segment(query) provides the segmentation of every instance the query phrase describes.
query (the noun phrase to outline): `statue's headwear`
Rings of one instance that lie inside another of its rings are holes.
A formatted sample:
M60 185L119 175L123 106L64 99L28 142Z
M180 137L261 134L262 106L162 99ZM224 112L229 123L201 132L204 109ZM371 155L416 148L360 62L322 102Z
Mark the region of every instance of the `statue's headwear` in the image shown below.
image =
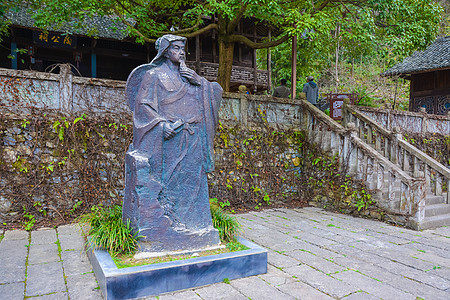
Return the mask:
M134 106L139 87L146 71L158 66L164 61L164 54L169 47L172 42L177 41L181 41L186 44L186 39L187 38L170 34L168 34L161 37L156 40L155 47L158 52L155 58L150 63L139 66L134 69L130 74L127 81L126 88L126 92L127 102L131 110L134 111Z
M170 34L168 34L161 37L156 40L155 47L158 52L155 58L151 61L150 65L153 66L158 66L160 63L163 58L164 60L164 54L169 47L172 42L177 41L181 41L186 44L186 38L184 37L174 35Z

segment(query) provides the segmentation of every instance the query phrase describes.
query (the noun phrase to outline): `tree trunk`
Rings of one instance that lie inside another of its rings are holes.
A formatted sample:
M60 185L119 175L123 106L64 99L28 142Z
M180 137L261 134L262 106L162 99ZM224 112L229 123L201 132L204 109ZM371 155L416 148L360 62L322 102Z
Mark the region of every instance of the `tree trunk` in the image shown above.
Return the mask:
M222 86L223 90L227 92L230 91L230 82L232 71L232 66L234 50L234 43L224 42L219 36L219 64L217 82Z

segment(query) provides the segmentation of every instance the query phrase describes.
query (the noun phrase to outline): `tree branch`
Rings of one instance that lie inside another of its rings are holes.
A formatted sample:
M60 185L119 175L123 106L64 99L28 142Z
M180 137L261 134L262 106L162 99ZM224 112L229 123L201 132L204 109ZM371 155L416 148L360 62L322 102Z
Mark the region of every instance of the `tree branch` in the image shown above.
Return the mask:
M273 47L279 45L284 42L288 40L290 37L289 35L284 35L278 39L273 41L267 42L254 42L247 38L247 37L240 35L231 35L227 37L225 37L225 38L227 42L241 42L250 47L254 49L258 49L267 48Z
M210 24L206 26L197 30L196 31L189 34L179 34L182 36L189 38L194 37L198 35L200 35L211 30L216 30L218 29L218 25L216 24ZM176 34L179 32L174 32L171 34Z
M199 26L201 22L202 16L200 13L197 18L196 24L191 27L183 29L178 30L173 32L172 31L168 32L160 32L163 34L181 34L185 33L198 29Z

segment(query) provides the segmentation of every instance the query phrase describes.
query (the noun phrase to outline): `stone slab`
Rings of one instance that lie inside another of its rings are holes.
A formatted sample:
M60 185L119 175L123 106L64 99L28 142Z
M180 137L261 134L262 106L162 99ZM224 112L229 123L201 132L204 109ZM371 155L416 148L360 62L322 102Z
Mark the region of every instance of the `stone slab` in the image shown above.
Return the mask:
M51 263L32 265L28 266L27 273L27 277L26 296L29 297L41 295L58 292L62 292L66 291L66 287L64 279L62 264L61 262L51 262Z
M10 300L17 299L24 299L24 283L22 282L19 282L15 283L0 285L0 299L12 299Z
M231 280L266 273L267 269L267 250L247 240L240 238L239 242L251 249L247 250L189 259L142 266L118 269L107 251L101 250L88 251L88 255L105 299L130 299L139 297L152 296L174 291L197 287L220 282L227 278Z
M60 258L57 245L55 244L40 244L36 245L32 244L30 247L28 262L29 265L39 264L52 262L56 262L60 260Z
M54 229L38 229L40 230L32 231L31 234L31 243L32 245L45 244L50 244L55 243L57 239L56 232Z

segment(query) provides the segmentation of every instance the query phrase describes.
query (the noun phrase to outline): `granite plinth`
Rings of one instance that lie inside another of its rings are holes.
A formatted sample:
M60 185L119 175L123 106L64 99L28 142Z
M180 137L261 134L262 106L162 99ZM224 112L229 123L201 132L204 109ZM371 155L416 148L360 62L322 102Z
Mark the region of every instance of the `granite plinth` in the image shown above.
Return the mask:
M107 251L103 250L88 251L88 255L98 282L105 299L130 299L148 296L155 296L163 293L186 289L221 282L226 278L230 280L266 273L267 269L267 250L247 240L240 238L239 242L251 249L246 250L203 257L199 257L177 261L118 269Z

